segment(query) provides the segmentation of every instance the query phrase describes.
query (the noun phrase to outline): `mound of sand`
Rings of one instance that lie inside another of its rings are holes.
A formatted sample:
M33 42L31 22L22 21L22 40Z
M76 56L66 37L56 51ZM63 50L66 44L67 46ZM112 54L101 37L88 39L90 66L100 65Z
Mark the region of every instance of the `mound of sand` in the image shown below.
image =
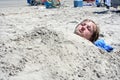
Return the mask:
M45 9L45 7L41 6L26 7L16 8L10 8L0 9L1 10L0 15L0 79L3 80L120 80L120 57L119 44L120 37L118 36L120 32L119 33L120 26L119 28L120 23L119 19L120 17L119 13L101 13L106 9L102 7L103 8L98 8L89 6L85 6L81 8L73 8L71 4L72 4L72 2L68 0L63 2L63 7L55 9ZM103 38L107 41L106 42L113 46L115 48L113 52L109 53L105 51L98 48L90 42L89 41L74 34L73 32L76 25L85 18L89 18L92 19L98 23L100 27L102 36L99 38Z

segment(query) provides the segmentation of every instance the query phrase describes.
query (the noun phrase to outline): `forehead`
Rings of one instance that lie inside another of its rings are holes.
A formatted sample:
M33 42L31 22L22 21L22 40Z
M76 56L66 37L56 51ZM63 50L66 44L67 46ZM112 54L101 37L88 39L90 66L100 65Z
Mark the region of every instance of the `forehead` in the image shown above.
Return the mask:
M90 26L92 27L90 28L94 31L96 31L96 27L97 27L95 23L91 21L84 21L81 23L85 23Z

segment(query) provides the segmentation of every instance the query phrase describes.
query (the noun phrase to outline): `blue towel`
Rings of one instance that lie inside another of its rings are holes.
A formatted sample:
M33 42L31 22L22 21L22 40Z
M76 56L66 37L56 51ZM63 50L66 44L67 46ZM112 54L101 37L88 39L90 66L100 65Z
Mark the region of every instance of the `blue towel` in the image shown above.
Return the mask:
M108 51L106 52L111 52L113 49L113 47L105 43L106 42L102 39L100 39L94 42L94 43L97 47L102 48L102 49Z

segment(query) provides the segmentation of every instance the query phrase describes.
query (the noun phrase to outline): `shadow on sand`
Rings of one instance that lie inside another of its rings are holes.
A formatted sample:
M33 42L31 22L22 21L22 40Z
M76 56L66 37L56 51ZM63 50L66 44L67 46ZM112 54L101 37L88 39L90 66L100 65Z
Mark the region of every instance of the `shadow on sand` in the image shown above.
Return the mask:
M113 10L110 12L115 13L120 13L120 10Z
M106 11L102 11L98 12L98 11L92 13L99 14L105 14L109 12L109 10L104 10Z
M106 14L110 12L111 13L120 13L120 10L107 10L98 12L97 11L92 13L96 14Z

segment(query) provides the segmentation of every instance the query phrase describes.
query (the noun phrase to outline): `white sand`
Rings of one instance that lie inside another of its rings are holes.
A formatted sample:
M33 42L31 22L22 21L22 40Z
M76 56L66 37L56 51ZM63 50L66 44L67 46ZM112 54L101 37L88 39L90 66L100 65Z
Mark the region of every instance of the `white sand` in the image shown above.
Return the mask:
M27 4L27 0L0 0L0 8L4 8L13 7L20 7L28 5Z
M105 7L102 7L98 8L94 6L84 6L81 8L74 8L73 6L73 2L70 0L64 0L66 1L62 1L62 5L60 8L54 9L47 9L43 6L30 6L15 8L12 7L8 8L0 8L0 79L3 80L120 80L120 39L119 33L120 27L120 13L110 12L106 13L102 13L107 10ZM101 30L100 34L104 36L99 38L102 38L110 45L114 48L113 52L109 53L105 51L99 49L90 42L78 36L73 33L75 26L80 22L87 18L94 20L99 26ZM111 10L115 10L112 7Z

